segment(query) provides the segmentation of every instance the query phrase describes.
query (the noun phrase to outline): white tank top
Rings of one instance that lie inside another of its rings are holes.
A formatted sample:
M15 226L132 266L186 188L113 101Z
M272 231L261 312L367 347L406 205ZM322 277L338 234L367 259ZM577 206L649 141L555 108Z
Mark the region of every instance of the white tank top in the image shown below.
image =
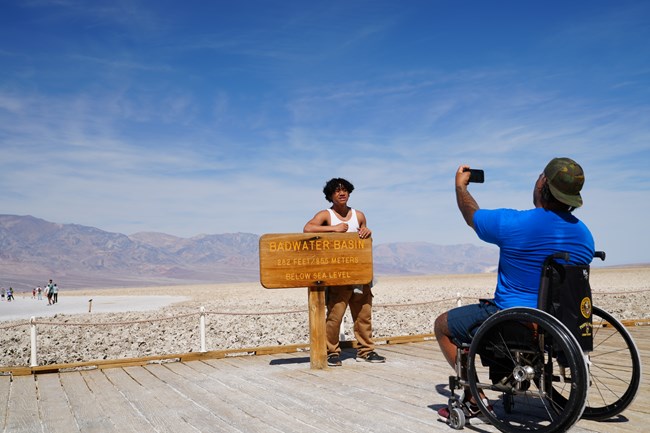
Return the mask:
M348 223L348 228L347 232L357 232L359 228L359 224L356 211L351 208L352 216L348 221L344 221L340 220L335 212L330 209L326 209L330 212L331 224L333 226L342 223Z

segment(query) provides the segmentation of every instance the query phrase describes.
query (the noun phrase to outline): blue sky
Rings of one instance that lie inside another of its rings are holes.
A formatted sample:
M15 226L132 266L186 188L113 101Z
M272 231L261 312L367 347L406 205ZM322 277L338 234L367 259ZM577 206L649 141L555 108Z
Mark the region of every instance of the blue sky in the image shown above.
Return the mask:
M569 156L581 163L586 172L585 205L575 213L591 227L598 248L608 251L608 264L650 262L650 239L647 220L650 209L650 3L645 1L353 1L157 1L3 0L0 11L0 213L30 215L60 223L76 223L127 234L152 230L184 237L205 233L249 232L254 234L300 232L305 222L327 205L321 191L326 179L343 176L356 185L350 204L365 212L376 243L423 241L446 245L481 242L464 223L455 203L452 179L461 162L486 171L486 183L470 187L481 208L530 208L534 181L552 156Z

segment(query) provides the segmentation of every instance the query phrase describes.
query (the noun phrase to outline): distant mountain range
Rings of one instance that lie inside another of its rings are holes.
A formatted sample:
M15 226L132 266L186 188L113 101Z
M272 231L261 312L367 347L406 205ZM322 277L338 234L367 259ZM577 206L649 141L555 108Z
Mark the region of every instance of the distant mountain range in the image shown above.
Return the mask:
M240 282L259 281L259 235L246 233L199 235L191 238L182 238L162 233L143 232L130 235L107 232L96 228L74 224L58 224L30 216L0 215L0 286L21 290L45 284L50 277L66 288L85 288ZM375 275L409 275L493 272L497 267L498 253L496 248L468 245L443 246L421 242L373 244L373 262Z

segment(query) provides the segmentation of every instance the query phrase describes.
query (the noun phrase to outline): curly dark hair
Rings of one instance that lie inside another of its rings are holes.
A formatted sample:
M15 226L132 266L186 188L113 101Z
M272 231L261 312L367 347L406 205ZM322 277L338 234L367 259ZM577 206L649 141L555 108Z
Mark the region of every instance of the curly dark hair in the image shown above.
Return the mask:
M333 178L326 183L324 189L323 187L323 192L327 201L332 202L331 198L332 194L334 194L338 188L344 188L347 192L351 194L354 189L354 185L345 179L341 178Z

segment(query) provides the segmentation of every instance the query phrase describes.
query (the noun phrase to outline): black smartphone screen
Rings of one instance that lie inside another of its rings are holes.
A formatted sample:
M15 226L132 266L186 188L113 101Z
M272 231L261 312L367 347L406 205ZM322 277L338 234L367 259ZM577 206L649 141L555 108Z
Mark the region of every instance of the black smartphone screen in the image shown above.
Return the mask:
M484 183L484 172L483 170L475 169L470 169L470 177L469 182L476 183Z

